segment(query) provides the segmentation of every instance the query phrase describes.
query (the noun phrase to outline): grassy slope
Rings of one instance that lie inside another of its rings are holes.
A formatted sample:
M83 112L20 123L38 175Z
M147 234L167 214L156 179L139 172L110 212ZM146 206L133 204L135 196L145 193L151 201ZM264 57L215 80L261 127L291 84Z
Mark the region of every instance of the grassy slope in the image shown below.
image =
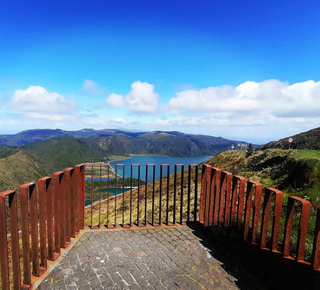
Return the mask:
M20 150L7 157L0 159L0 191L8 190L9 189L14 190L18 190L19 186L24 183L29 182L34 182L38 179L44 176L51 175L53 172L53 168L29 152Z

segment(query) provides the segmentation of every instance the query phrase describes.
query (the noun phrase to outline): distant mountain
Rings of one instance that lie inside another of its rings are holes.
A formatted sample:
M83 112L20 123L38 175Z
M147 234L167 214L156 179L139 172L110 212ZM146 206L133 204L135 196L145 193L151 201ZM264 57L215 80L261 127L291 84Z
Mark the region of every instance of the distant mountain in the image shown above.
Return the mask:
M22 146L26 144L31 143L40 142L55 137L67 137L84 138L88 138L107 137L119 134L124 134L130 136L135 136L141 134L141 132L128 132L120 130L112 129L97 130L91 129L84 129L77 131L67 131L59 129L35 129L31 130L28 130L20 132L16 134L10 135L0 135L0 145L17 146Z
M168 150L176 151L175 147L179 147L181 152L177 154L182 156L191 155L200 155L204 153L210 155L214 152L221 151L232 145L236 145L239 141L228 140L221 137L216 137L204 135L187 134L176 131L163 131L141 132L135 132L112 129L95 130L93 129L84 129L77 131L67 131L59 129L37 129L24 131L11 135L0 135L0 145L15 146L22 146L31 143L35 143L47 140L56 137L71 137L79 139L90 139L89 143L95 148L94 142L101 141L105 146L98 146L104 150L108 147L110 150L118 155L124 154L119 151L117 142L124 142L121 146L125 151L133 154L137 151L152 154L167 154ZM111 140L116 143L106 145L109 141L107 140ZM135 145L142 146L142 148L135 148ZM129 145L133 146L132 149L126 148Z
M103 161L110 160L110 156L128 156L131 154L138 154L147 155L149 154L181 157L188 156L195 156L214 155L228 149L233 145L244 144L248 143L230 140L219 137L191 134L185 134L177 131L129 132L118 130L112 130L108 129L102 130L85 129L77 131L51 130L32 130L24 131L14 135L4 135L0 136L0 142L7 145L0 145L0 158L7 157L19 151L26 151L30 152L41 160L45 161L49 166L55 170L60 170L78 163Z
M26 144L21 147L32 152L41 158L45 158L48 153L50 158L59 154L65 159L69 156L76 156L93 157L89 160L108 156L109 155L117 155L126 156L130 154L155 154L171 156L189 156L214 155L229 148L231 145L235 145L240 142L222 138L203 135L186 134L179 132L154 131L152 132L128 132L117 130L101 130L97 131L90 129L85 129L80 131L74 132L62 131L66 135L72 135L74 136L55 137L45 141ZM29 130L29 140L34 140ZM35 131L39 137L39 130ZM50 136L47 133L42 136ZM57 132L61 134L61 130Z
M284 149L288 149L289 147L289 141L288 141L290 137L294 140L293 141L290 145L291 150L292 149L307 149L320 150L320 127L308 131L284 138L278 141L269 142L269 143L261 145L256 148L259 150L264 150L273 148Z

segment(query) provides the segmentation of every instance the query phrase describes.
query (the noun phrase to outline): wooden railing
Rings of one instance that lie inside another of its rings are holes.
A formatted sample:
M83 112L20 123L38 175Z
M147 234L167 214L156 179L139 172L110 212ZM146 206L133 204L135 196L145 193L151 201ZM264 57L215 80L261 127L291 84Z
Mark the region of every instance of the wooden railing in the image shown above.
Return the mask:
M170 166L164 163L158 168L150 163L146 167L145 184L141 184L141 165L133 164L130 169L130 184L126 189L124 167L120 177L117 169L124 166L120 164L115 166L115 186L117 191L114 196L102 192L101 179L101 169L98 181L98 188L94 189L92 164L82 164L40 179L37 183L28 183L21 186L19 192L7 191L0 193L0 245L1 289L29 289L35 280L42 276L48 266L48 261L55 261L60 254L62 248L68 247L71 239L76 237L82 228L125 228L152 226L156 227L180 224L198 223L205 227L222 229L227 236L228 241L233 241L234 236L228 236L228 228L236 231L237 241L242 241L246 250L252 246L255 254L260 260L253 263L263 263L266 255L258 253L269 253L277 255L268 259L276 259L278 266L283 261L290 261L291 265L303 265L303 271L318 281L320 270L320 210L318 210L314 232L312 249L311 259L305 259L305 253L310 205L309 201L296 197L289 197L286 209L283 204L283 193L277 189L269 188L264 189L260 183L248 181L244 178L207 165L200 167L191 163L185 171L184 165L178 164L174 166L174 172L170 175ZM295 252L292 247L293 237L293 227L298 227L298 232ZM299 224L294 224L293 218L297 212L300 216ZM93 177L85 182L85 171ZM133 187L133 173L135 169L137 178ZM90 205L85 206L86 197L90 200ZM158 180L155 176L158 169L160 174ZM106 166L107 173L109 177L110 166ZM147 177L152 173L152 178ZM301 208L296 206L301 203Z
M320 289L320 209L312 209L318 211L314 226L308 224L311 205L309 201L295 196L288 197L287 205L283 204L283 192L273 188L267 188L263 189L262 184L252 181L248 181L244 178L205 164L202 169L202 182L200 208L200 223L205 225L223 229L225 236L223 240L226 245L230 239L232 243L228 249L232 250L234 255L239 256L251 270L263 277L269 287L273 289ZM312 250L306 253L306 244L307 238L312 246ZM227 233L234 229L232 236L236 233L237 239L231 239ZM308 232L309 226L315 235L307 237ZM294 223L294 215L301 217ZM293 236L293 228L296 229L297 234ZM310 257L306 259L307 253ZM221 234L217 239L221 239Z
M32 286L33 282L45 272L48 264L47 261L55 261L60 254L60 248L66 248L70 242L70 238L74 238L84 226L84 208L85 186L84 182L85 170L85 165L78 165L74 168L69 168L63 171L54 173L52 177L46 177L39 179L37 184L32 182L20 186L19 193L10 190L0 193L0 249L1 271L1 289L24 289L28 289Z

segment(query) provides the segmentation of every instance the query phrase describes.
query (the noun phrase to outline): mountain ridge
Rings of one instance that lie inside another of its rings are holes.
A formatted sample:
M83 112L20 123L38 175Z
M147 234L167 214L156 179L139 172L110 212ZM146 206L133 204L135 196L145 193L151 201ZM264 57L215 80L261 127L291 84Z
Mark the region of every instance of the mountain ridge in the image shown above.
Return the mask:
M130 137L144 137L155 136L161 134L167 134L171 136L186 136L194 138L198 140L203 139L209 138L223 144L231 142L235 143L238 142L246 143L248 142L231 140L225 138L206 135L200 134L190 134L184 133L177 131L162 131L158 130L154 131L147 131L149 132L141 131L135 132L116 129L106 129L96 130L89 128L85 128L80 130L74 131L70 131L59 129L34 129L26 130L19 132L15 134L8 134L0 135L0 145L15 146L22 146L31 143L39 142L47 140L54 137L63 137L86 138L101 138L113 136L118 135L124 135Z

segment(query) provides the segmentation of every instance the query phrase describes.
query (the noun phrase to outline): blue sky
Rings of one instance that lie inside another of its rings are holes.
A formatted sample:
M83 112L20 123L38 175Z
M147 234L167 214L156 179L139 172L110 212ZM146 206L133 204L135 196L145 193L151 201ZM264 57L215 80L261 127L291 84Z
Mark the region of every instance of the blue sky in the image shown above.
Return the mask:
M188 133L198 133L260 143L284 137L320 126L320 1L113 1L43 1L39 2L15 1L1 1L0 9L0 134L9 134L32 128L60 128L70 130L85 128L114 128L136 130L178 130Z

